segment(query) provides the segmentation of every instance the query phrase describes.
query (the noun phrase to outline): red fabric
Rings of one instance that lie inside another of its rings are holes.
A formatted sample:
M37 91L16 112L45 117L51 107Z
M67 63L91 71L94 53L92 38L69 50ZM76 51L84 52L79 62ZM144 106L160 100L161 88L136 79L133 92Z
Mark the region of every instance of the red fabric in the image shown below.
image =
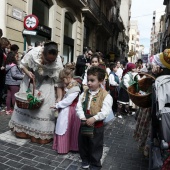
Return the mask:
M162 167L161 170L170 170L170 155L164 162Z
M125 70L123 72L122 77L128 72L133 70L131 69L135 69L136 67L137 66L133 63L128 63Z
M4 52L3 54L3 58L5 62L6 60L7 56Z
M95 121L94 127L98 128L103 126L103 124L104 126L103 121L97 121L96 123ZM87 110L86 113L89 114L90 114L90 110Z
M104 63L100 63L98 67L102 68L102 69L106 70L106 67Z

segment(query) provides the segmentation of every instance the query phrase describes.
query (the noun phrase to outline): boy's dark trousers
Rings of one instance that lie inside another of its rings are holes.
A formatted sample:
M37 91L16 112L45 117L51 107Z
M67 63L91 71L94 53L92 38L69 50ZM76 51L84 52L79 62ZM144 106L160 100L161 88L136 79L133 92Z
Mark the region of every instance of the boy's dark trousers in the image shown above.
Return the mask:
M79 148L80 158L81 156L82 162L84 162L89 163L91 168L99 169L100 170L102 166L101 165L100 159L101 159L103 151L103 146L104 130L104 126L102 126L98 128L95 127L94 130L94 134L93 138L88 137L81 134L81 130L80 128L78 142Z

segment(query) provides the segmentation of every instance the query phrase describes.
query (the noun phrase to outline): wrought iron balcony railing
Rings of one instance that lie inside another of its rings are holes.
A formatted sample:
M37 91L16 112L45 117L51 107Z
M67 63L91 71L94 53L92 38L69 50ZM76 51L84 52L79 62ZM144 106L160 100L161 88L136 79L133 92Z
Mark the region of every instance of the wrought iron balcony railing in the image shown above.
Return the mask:
M100 20L102 24L105 28L105 30L106 28L111 35L112 33L112 26L110 21L109 23L109 21L105 15L103 14L105 13L100 12Z
M91 11L95 16L97 18L99 18L100 14L100 8L94 0L87 0L88 6Z

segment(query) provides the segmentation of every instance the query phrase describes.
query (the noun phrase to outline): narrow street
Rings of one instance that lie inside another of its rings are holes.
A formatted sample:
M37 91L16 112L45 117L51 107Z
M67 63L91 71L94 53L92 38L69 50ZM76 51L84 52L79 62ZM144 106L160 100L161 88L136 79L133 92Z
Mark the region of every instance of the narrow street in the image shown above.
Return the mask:
M64 155L59 155L51 149L52 147L52 143L45 145L40 145L28 142L29 140L18 139L14 137L10 130L8 126L8 121L10 120L10 116L8 116L1 112L0 117L1 122L0 127L0 170L15 170L13 169L22 170L60 170L64 169L69 170L76 170L80 169L81 164L80 159L78 153L71 153ZM117 119L105 127L105 132L104 151L102 159L103 170L148 170L148 162L138 150L137 148L137 144L132 137L135 126L135 122L134 117L126 117L123 119Z

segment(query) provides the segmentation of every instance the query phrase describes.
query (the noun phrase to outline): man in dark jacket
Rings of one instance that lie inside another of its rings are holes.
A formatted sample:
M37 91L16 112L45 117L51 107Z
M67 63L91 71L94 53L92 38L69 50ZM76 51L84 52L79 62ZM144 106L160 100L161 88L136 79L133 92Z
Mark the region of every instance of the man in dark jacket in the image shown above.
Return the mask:
M79 76L83 77L85 72L85 70L90 64L90 59L92 55L92 50L86 47L83 49L83 55L79 55L77 58L76 67L76 75Z

